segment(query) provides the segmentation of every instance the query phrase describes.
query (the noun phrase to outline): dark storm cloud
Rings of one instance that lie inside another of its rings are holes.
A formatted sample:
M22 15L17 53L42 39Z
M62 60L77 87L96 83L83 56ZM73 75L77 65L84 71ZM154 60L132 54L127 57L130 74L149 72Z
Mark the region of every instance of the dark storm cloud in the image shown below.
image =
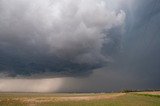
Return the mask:
M133 21L132 29L127 31L125 35L124 36L124 44L125 54L129 56L126 59L126 60L134 62L133 64L137 64L140 67L144 68L143 70L141 70L145 72L145 68L148 69L147 70L149 69L145 67L149 67L151 68L149 70L153 71L155 70L159 70L159 66L158 64L160 63L159 56L160 58L159 52L160 54L160 46L159 48L160 40L159 36L160 30L159 32L160 24L160 1L158 0L150 0L146 2L147 1L142 0L141 2L136 2L140 4L136 7L135 6L135 11L132 11L133 17L131 21Z
M94 72L92 75L86 78L81 78L79 79L73 78L64 81L65 85L62 85L61 89L62 91L75 92L73 91L82 92L80 91L89 92L104 92L119 91L125 89L145 90L148 89L160 89L160 45L160 9L160 0L133 0L131 1L123 4L125 5L127 4L128 6L123 7L126 12L126 22L125 33L120 37L121 41L120 43L117 42L121 48L122 49L115 49L120 51L116 54L111 53L114 59L114 61L104 68L96 70ZM113 45L111 42L112 46L108 47L112 47ZM116 33L113 34L116 35Z
M125 16L125 12L118 8L118 4L114 1L110 2L103 0L81 0L77 1L73 0L34 0L30 1L26 0L1 0L0 3L0 71L4 74L10 76L15 76L19 75L26 76L30 76L34 74L50 73L64 75L88 74L91 73L91 70L96 68L101 67L112 60L110 56L107 52L112 53L112 50L102 49L111 46L112 49L116 49L117 44L111 45L110 42L114 42L114 39L108 35L109 31L115 28L122 30L122 26L124 25ZM111 3L116 5L111 7L110 5Z
M82 0L83 2L87 1L87 5L86 3L79 5L82 9L81 17L76 15L78 11L76 5L80 3L80 2L70 0L66 0L69 4L56 0L51 3L58 3L57 6L54 6L55 14L51 14L47 16L43 14L48 14L49 8L46 10L48 4L42 0L34 1L35 4L42 5L43 9L38 8L38 12L33 10L38 7L33 4L29 10L27 5L30 2L24 0L16 2L9 3L4 0L1 4L0 15L0 23L0 42L0 51L1 62L0 66L1 70L5 70L0 75L0 77L5 79L0 79L0 91L19 91L51 92L93 92L116 91L124 89L160 89L160 45L160 0L107 0L104 2L100 3L101 0ZM38 79L6 79L8 73L13 76L16 74L22 75L22 73L25 75L37 74ZM54 76L57 71L61 75L59 79L41 79L40 73L44 72L48 78L53 75L49 72L54 72ZM62 20L55 21L61 12L66 14L62 16ZM66 78L61 76L67 75L77 75L77 76ZM13 9L14 3L21 9ZM24 11L27 11L28 17L24 18ZM97 10L95 4L101 4ZM82 75L91 75L86 77L77 77ZM12 20L12 24L8 24L8 20ZM21 21L17 23L18 17L20 17ZM122 25L125 19L125 29ZM7 18L1 17L7 14ZM108 9L104 8L106 3ZM99 69L94 69L98 67L104 67ZM105 11L109 15L105 16ZM27 69L32 70L29 73ZM2 6L3 2L6 4ZM55 19L51 20L53 16ZM62 11L56 11L60 9ZM49 23L55 23L52 25ZM71 27L65 27L69 25ZM104 39L98 39L100 38L106 38ZM63 8L61 6L63 3ZM80 25L79 23L84 23ZM12 6L8 5L12 4ZM78 26L78 33L77 29ZM26 36L19 36L24 35Z
M129 18L127 18L127 25L126 32L123 37L123 50L121 54L116 57L118 57L115 64L113 69L124 72L125 72L127 76L129 73L138 78L134 79L137 83L141 82L141 85L137 85L137 87L145 89L153 88L158 89L160 88L160 82L159 80L160 70L160 42L160 1L158 0L150 0L144 1L146 0L140 0L142 1L135 0L134 5L131 6L131 10L129 10L130 14ZM146 86L149 85L151 86Z

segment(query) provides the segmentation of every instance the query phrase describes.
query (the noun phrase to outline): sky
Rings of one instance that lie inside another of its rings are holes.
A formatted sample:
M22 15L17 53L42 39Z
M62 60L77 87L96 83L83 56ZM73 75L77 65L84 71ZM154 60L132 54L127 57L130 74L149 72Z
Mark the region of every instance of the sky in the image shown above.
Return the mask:
M0 91L3 92L69 92L104 92L119 91L125 89L160 89L160 46L160 38L159 34L160 22L160 0L82 0L34 0L30 1L26 0L0 0Z

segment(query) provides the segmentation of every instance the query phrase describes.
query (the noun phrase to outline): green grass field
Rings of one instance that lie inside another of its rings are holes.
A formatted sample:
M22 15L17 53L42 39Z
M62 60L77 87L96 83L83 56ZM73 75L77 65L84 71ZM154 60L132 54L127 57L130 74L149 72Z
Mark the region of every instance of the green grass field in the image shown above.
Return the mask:
M56 94L52 94L32 93L0 93L0 106L160 106L160 95L156 93L155 94L147 93L115 93L97 94Z

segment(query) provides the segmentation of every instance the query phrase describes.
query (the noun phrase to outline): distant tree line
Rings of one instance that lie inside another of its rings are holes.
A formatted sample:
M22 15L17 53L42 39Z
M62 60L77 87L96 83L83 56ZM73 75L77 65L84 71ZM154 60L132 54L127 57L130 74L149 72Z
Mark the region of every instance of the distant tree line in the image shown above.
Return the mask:
M160 91L160 89L147 89L143 90L133 89L124 89L119 92L125 93L136 92L143 92L156 91Z

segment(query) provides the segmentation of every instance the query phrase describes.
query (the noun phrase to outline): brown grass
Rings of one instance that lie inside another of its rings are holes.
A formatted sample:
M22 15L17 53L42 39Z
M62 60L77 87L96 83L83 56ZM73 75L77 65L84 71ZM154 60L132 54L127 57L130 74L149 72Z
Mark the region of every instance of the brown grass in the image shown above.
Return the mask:
M156 91L154 92L139 92L139 94L145 94L156 95L160 95L160 91Z
M115 93L111 94L99 94L101 95L92 94L91 96L89 95L78 95L68 96L64 95L66 96L56 97L24 97L18 98L20 97L14 98L12 98L12 101L21 101L23 103L31 103L29 104L40 103L55 102L71 101L84 101L97 100L106 99L110 99L125 95L125 93Z

